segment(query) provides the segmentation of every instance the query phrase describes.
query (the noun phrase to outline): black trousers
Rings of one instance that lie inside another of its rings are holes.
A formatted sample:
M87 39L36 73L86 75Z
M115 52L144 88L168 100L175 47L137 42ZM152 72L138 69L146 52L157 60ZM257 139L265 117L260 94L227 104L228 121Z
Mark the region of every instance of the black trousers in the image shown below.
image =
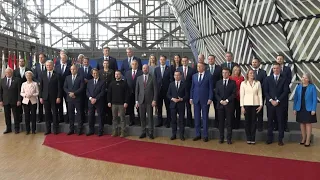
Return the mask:
M220 104L218 110L219 125L220 139L223 140L224 138L224 131L226 125L227 131L227 139L230 140L231 140L232 136L232 124L234 117L234 103L232 102L224 106Z
M36 130L36 114L37 104L31 104L30 100L28 104L23 104L24 114L25 118L26 130L28 132L30 132L30 121L32 125L31 128L32 132L35 132Z
M103 104L97 104L92 105L90 101L88 101L88 109L89 133L94 133L95 119L95 111L97 110L98 115L97 119L99 124L99 130L98 128L99 133L103 133L104 125L103 118L104 120L105 112L104 114L105 109Z
M285 99L283 103L282 101L283 113L282 118L284 119L280 120L283 122L284 129L288 128L287 127L288 121L288 110L289 102L288 104L289 98L287 95L284 99ZM277 117L274 121L274 127L278 129L279 129L278 125L279 123Z
M21 123L23 118L22 119L23 113L23 109L22 105L18 106L17 105L17 110L19 122Z
M257 128L259 129L263 129L263 120L264 108L263 106L261 110L257 115ZM263 99L263 103L264 105L265 98L264 96Z
M44 100L45 115L46 127L46 132L51 132L51 121L53 124L53 130L54 132L58 132L59 127L58 114L58 107L62 102L60 104L56 104L56 99L52 99L48 98L47 100Z
M219 122L218 111L217 106L217 102L214 98L213 103L213 105L215 113L214 127L219 128Z
M238 129L240 128L241 112L240 102L239 100L235 98L234 101L234 107L235 111L234 113L235 117L233 122L232 123L232 128L234 129Z
M257 106L244 106L246 112L245 113L245 130L247 138L247 141L255 141L256 130L257 122L257 116L256 109L259 107Z
M8 131L12 131L11 114L11 110L12 112L12 113L14 117L14 127L16 131L19 130L20 130L20 122L18 114L18 109L16 105L14 105L6 104L8 105L4 105L5 121L7 127L6 127Z
M270 104L268 106L267 104L268 122L268 140L271 141L273 140L273 135L274 121L275 119L279 120L277 122L279 135L278 140L281 142L284 136L284 128L283 111L284 107L280 104L279 105L275 107Z
M171 121L172 131L172 135L176 135L177 131L177 124L179 124L179 128L180 138L182 134L183 135L184 135L184 131L185 125L184 121L185 109L184 102L179 102L183 104L183 105L178 106L178 104L175 108L171 108ZM177 114L179 114L179 119L177 119Z
M63 93L63 98L61 98L61 101L59 105L58 103L58 113L59 111L58 115L60 122L69 122L68 120L68 112L67 110L66 116L67 118L65 119L64 119L63 104L63 99L65 100L66 106L67 108L68 106L68 102L66 101L67 97L67 94L65 93Z
M43 108L43 104L40 103L40 98L38 98L38 119L41 121L43 121L43 115L44 117Z
M186 123L188 127L193 127L194 125L194 121L192 117L191 105L189 101L184 102L186 103L187 116Z
M135 94L133 93L132 92L129 98L128 107L126 110L126 114L128 114L129 115L130 123L135 122L135 116L134 112L135 106ZM137 109L138 113L138 119L140 119L140 116L139 109Z
M104 124L112 125L112 118L113 120L112 109L110 107L106 106L106 111L105 115L106 113Z
M157 104L157 108L158 112L157 110L158 122L159 124L170 125L171 120L170 113L171 115L170 110L170 101L167 97L167 89L163 89L163 87L160 91L160 92L158 96ZM165 122L163 122L162 112L163 102L164 101L167 113L167 118Z
M68 103L68 107L69 124L69 128L72 133L75 129L74 127L75 119L78 123L78 129L81 130L83 126L83 121L81 117L82 117L83 112L80 110L82 110L81 105L82 107L81 101L77 102L71 102L73 101L69 102ZM75 108L77 112L77 114L75 114L75 113Z

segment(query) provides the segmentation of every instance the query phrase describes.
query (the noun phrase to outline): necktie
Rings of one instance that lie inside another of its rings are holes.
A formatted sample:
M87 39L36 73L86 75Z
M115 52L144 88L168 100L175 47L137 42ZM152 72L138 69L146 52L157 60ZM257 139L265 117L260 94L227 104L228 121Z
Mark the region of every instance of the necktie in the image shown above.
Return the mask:
M63 65L61 70L62 72L63 75L64 73L64 69L65 65Z
M210 65L210 73L213 74L213 65Z
M177 81L176 85L177 91L179 88L179 83Z
M161 75L163 78L164 70L164 66L162 66L161 69Z
M133 81L134 80L136 73L134 69L132 77Z
M147 76L145 74L144 76L144 87L146 87L147 80Z
M42 65L42 70L40 71L44 71L44 65Z
M72 85L74 85L75 77L76 76L72 76Z
M254 77L256 80L258 73L258 71L256 70L254 70Z
M97 81L95 78L94 83L94 87L96 85Z
M85 71L86 76L88 74L87 67L85 67L84 69Z
M187 72L187 68L185 66L184 68L184 78L186 81Z
M10 84L11 79L9 78L8 77L7 84L8 89L9 88L11 83Z
M129 62L129 66L131 69L131 61L132 57L129 57L128 64Z
M275 79L276 85L278 82L278 76L276 74Z
M48 78L50 81L51 76L51 72L49 70L48 74Z
M202 74L200 74L199 78L199 82L203 81L202 80Z
M224 88L228 87L227 86L227 80L224 80Z

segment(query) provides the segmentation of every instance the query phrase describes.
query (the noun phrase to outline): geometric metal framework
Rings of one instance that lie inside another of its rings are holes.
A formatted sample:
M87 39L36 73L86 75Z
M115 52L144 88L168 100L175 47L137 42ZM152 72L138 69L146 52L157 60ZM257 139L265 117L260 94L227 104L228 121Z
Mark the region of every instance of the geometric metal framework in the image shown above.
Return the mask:
M0 9L0 32L5 34L56 48L95 50L107 45L112 48L118 48L133 47L139 49L152 49L170 47L181 47L185 48L189 47L183 32L171 10L165 0L67 0L1 0Z
M234 53L234 61L240 64L242 69L242 73L245 73L250 66L250 62L253 57L261 58L263 70L264 68L269 74L271 70L271 65L277 54L283 54L287 64L291 69L293 73L293 78L291 82L294 82L300 79L303 72L308 72L312 74L318 92L320 92L320 67L319 63L320 53L320 0L219 0L167 0L187 38L195 57L201 53L206 56L210 54L216 55L216 60L220 65L224 60L224 56L225 52L230 51ZM291 83L291 91L294 92L297 84ZM291 93L291 100L294 93Z

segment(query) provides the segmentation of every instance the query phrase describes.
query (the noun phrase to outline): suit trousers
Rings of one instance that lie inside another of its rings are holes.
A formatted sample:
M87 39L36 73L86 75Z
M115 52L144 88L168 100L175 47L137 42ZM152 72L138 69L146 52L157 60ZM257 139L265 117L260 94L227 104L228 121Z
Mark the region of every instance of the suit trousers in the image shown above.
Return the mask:
M274 120L277 119L278 131L279 134L278 139L279 141L283 141L282 140L284 136L284 128L283 111L284 107L280 104L279 105L274 107L273 105L269 104L268 106L267 104L268 122L268 140L272 141L273 139L273 132Z
M28 104L23 104L24 114L25 118L26 130L28 132L30 132L30 120L32 125L31 129L33 133L34 132L36 131L36 114L37 104L31 104L30 100Z
M201 111L202 113L202 119L203 133L203 137L206 138L208 137L208 121L209 105L205 104L196 103L195 105L194 103L194 118L195 122L196 134L197 137L201 137Z
M65 121L64 117L63 106L63 99L65 100L66 106L67 108L68 106L68 102L66 101L67 97L67 93L63 93L63 97L61 99L61 103L59 104L58 105L59 118L60 122L64 122L68 123L69 122L68 119L68 111L67 109L66 116L67 117Z
M112 130L115 131L118 127L118 117L120 117L120 124L121 132L125 132L126 126L125 113L125 109L123 104L120 105L112 104L112 112L113 116L112 125ZM117 115L119 114L120 116Z
M289 98L287 95L284 99L285 99L283 103L282 102L283 110L283 117L282 115L283 120L282 120L284 128L285 129L287 128L288 118L288 110L289 102L288 104ZM279 129L278 125L279 123L277 118L275 119L274 120L274 127L278 129Z
M44 109L43 104L40 103L40 97L38 97L38 119L41 121L43 121L43 115L44 117L43 109L43 107Z
M240 128L241 112L240 102L239 100L235 98L234 101L234 105L235 113L234 111L235 117L233 120L234 120L232 123L232 128L234 129L238 129Z
M68 102L68 107L69 124L69 128L72 133L75 129L74 127L75 119L78 123L78 128L80 131L83 127L83 119L81 118L83 113L81 106L82 106L81 101L76 102L72 101L70 102ZM75 108L77 113L76 115L75 113Z
M129 116L130 123L134 123L135 119L134 108L135 110L135 94L133 93L132 92L129 98L128 106L126 110L126 112ZM138 119L140 119L140 113L138 108L137 112L138 110Z
M264 108L263 106L261 110L257 115L257 121L258 119L257 125L258 129L263 129L263 120ZM263 103L264 105L265 98L264 96L263 99Z
M224 130L226 125L227 131L227 140L231 140L232 136L232 124L234 117L234 103L232 102L228 104L224 106L225 105L218 105L220 106L218 110L219 124L220 139L223 140L224 140Z
M112 125L113 119L113 113L112 108L111 108L107 106L106 107L106 114L104 124Z
M183 135L184 135L184 129L185 125L184 120L185 110L184 106L179 106L177 104L175 108L171 108L171 121L172 131L172 135L176 135L177 131L177 122L179 125L179 130L180 136ZM179 119L177 119L177 114L179 114ZM182 103L184 104L184 102L179 102Z
M88 96L87 98L85 91L82 96L81 102L82 106L81 105L82 110L80 111L82 111L81 118L83 122L86 122L86 116L88 113Z
M15 130L19 130L20 128L20 123L18 115L18 109L16 105L12 105L8 104L9 105L4 105L5 121L7 127L6 127L8 131L11 131L12 130L11 115L11 110L14 117L14 126Z
M255 141L256 130L257 122L257 117L256 108L257 110L258 106L244 106L245 110L245 129L247 140L248 141Z
M167 97L167 90L169 89L163 89L163 87L160 91L159 95L158 93L157 105L158 115L157 113L158 118L158 122L159 124L170 125L171 120L170 113L171 115L170 110L170 101ZM162 109L163 105L163 101L164 101L167 113L167 118L165 122L163 122Z
M44 100L45 115L46 127L46 132L51 132L51 121L53 124L53 131L56 132L57 132L59 127L58 114L58 108L59 104L56 104L56 103L55 99L50 99L49 96L47 100ZM62 103L61 101L60 104Z
M90 101L88 101L88 108L89 126L89 131L90 133L94 133L95 119L95 111L97 110L98 115L97 118L99 125L98 131L99 133L103 133L104 129L104 122L103 124L104 114L105 109L103 105L104 104L97 104L92 105Z
M186 122L187 126L192 127L194 126L194 122L192 116L191 105L189 101L186 101L187 116Z
M217 104L217 100L214 99L213 101L213 105L215 113L214 127L219 128L219 124L218 111Z
M23 113L23 109L22 105L18 106L17 105L17 110L19 122L21 123L23 118L22 119Z
M142 133L147 133L146 126L148 125L148 129L149 131L148 133L153 134L154 128L153 112L153 108L150 102L150 104L142 103L144 104L139 104L140 117ZM148 123L146 120L146 112L148 115Z

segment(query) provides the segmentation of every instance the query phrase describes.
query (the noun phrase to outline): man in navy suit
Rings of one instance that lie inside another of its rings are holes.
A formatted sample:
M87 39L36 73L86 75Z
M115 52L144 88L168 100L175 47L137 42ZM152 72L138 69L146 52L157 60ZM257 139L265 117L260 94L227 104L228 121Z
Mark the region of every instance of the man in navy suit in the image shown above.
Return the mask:
M201 139L201 127L200 123L201 119L201 111L202 113L203 136L203 141L206 142L208 141L208 119L209 107L212 102L213 96L213 87L211 79L212 78L210 73L206 71L205 70L205 64L203 63L198 63L197 66L198 73L194 74L192 78L192 84L190 94L190 104L194 104L194 115L196 131L196 137L192 140L196 141Z
M229 52L228 51L225 55L225 58L226 62L221 65L222 68L226 67L230 69L231 73L232 71L234 66L238 66L238 64L234 62L232 62L233 60L233 53Z
M46 55L44 53L40 53L39 56L39 61L40 62L36 63L34 72L35 80L38 84L39 86L40 84L41 78L43 73L46 72ZM43 104L40 103L40 100L38 103L38 121L36 122L40 123L43 122ZM38 98L39 100L41 99L39 98Z
M89 80L87 85L86 94L88 99L89 99L88 103L88 107L89 113L88 112L89 120L89 131L86 136L90 136L94 134L95 116L95 110L97 110L98 115L97 120L98 118L99 127L98 132L98 136L102 136L103 134L104 123L103 123L105 107L106 102L104 101L105 91L105 85L106 83L100 78L99 77L99 70L93 67L92 72L93 79Z
M60 64L61 64L61 62L62 56L67 55L67 51L63 49L61 51L60 49L59 56L60 58L56 60L55 65L56 66ZM67 59L67 63L70 67L72 63L72 62L68 60Z
M213 55L209 55L208 58L208 66L207 71L209 71L212 76L213 90L214 91L215 91L217 80L218 82L221 78L222 80L222 69L220 65L216 65L215 62L215 56ZM218 110L216 104L217 106L217 101L215 97L215 95L213 99L213 104L215 112L215 126L218 127L219 127ZM213 93L214 95L214 92Z
M288 81L284 76L283 78L280 72L281 72L281 67L279 63L274 63L273 66L273 75L271 75L266 78L263 86L264 92L266 99L267 110L268 116L268 137L267 144L271 144L273 141L273 123L274 119L278 119L278 128L279 132L278 143L279 147L284 145L282 138L283 140L284 134L284 120L283 109L285 108L286 100L287 102L286 95L287 97L289 90Z
M185 140L184 135L184 129L185 125L184 121L185 107L185 101L188 101L189 97L189 92L187 89L187 83L184 83L181 79L181 72L179 71L175 71L174 76L175 81L171 82L167 93L167 97L170 101L171 117L172 131L172 135L170 139L172 140L176 139L177 127L177 114L179 114L179 123L178 121L179 127L180 138L183 142Z
M123 60L120 71L121 71L124 76L125 72L126 72L131 69L131 62L132 60L136 60L138 63L138 69L141 70L142 70L142 64L141 59L135 56L134 57L133 50L132 48L127 48L126 51L127 55L127 59Z
M188 57L184 56L186 57L182 57L181 64L182 62L182 66L177 69L177 70L181 72L182 76L181 80L185 83L187 91L190 92L192 83L192 77L196 72L196 70L195 69L188 66L188 61L189 63ZM185 101L187 112L186 126L194 128L194 123L192 118L192 114L190 101Z
M224 133L225 125L226 123L227 133L227 142L228 144L232 144L231 137L232 139L232 128L231 121L232 123L234 117L233 115L235 107L234 106L234 99L236 95L236 85L235 81L229 79L230 74L231 76L231 71L229 68L225 67L223 68L222 69L222 73L223 79L219 80L216 84L215 95L216 95L218 115L219 121L219 126L220 138L219 142L220 144L224 142Z
M81 135L82 133L83 120L81 118L82 112L83 114L81 106L83 105L81 100L83 97L84 86L84 82L82 78L78 75L77 74L78 68L74 65L70 67L71 75L67 76L65 81L64 84L64 91L67 95L67 99L66 100L68 103L68 112L70 124L69 129L70 127L68 134L66 135L70 135L74 134L75 129L74 127L75 117L78 123L78 135ZM77 113L75 116L75 108Z
M277 55L276 60L277 63L280 64L280 73L282 77L286 79L288 86L290 85L292 78L292 72L290 68L290 67L285 66L284 61L284 56L282 55ZM290 88L286 97L285 95L285 101L283 102L284 114L283 119L284 117L284 130L285 132L289 132L289 129L287 125L288 123L288 108L289 94L291 93ZM277 123L278 125L277 119L275 119L275 129L273 130L278 130ZM273 71L271 71L270 75L273 75Z
M114 71L118 70L118 66L117 63L116 58L109 56L110 48L106 46L104 47L103 48L103 57L102 57L98 59L97 60L97 66L98 70L104 69L103 64L104 61L107 60L109 61L109 69L112 69Z
M205 65L205 69L209 68L208 67L208 65L209 64L205 63L205 56L203 54L199 54L198 57L198 63L204 63Z
M59 88L63 89L64 82L67 76L71 74L70 70L71 64L70 66L67 62L67 55L63 54L65 55L61 55L61 60L60 64L56 65L54 69L55 69L55 73L59 74L60 78L60 83L61 87ZM61 99L61 103L58 105L59 117L60 122L64 122L63 109L63 99ZM66 103L66 107L68 107L68 103L66 102L67 94L63 92L62 94L64 99ZM65 122L68 123L68 112L66 113L67 117Z
M134 59L131 63L132 69L127 71L125 74L125 78L129 88L129 101L128 105L127 112L130 118L130 122L129 126L131 126L135 124L134 120L135 120L134 110L135 106L135 90L137 77L141 76L143 73L142 71L137 69L138 67L138 62L135 60ZM139 116L139 110L137 110L138 112L138 119L140 119Z
M160 66L156 67L154 71L154 76L157 82L158 93L157 106L158 125L156 125L156 127L160 127L163 125L165 125L168 129L170 126L171 119L170 114L170 109L169 107L170 101L167 97L167 93L170 82L170 70L169 66L166 65L166 56L162 55L160 57ZM163 122L162 112L163 102L164 101L167 113L167 118L165 122Z
M254 74L255 80L259 81L262 87L265 79L267 77L266 72L266 71L260 68L259 69L261 61L257 58L254 58L251 63L252 67L253 71L254 69ZM257 124L258 130L259 132L263 131L263 107L259 113L258 112L257 119L258 119ZM263 103L265 99L263 92Z
M89 80L93 78L91 72L92 68L89 63L89 59L88 57L84 57L82 63L82 67L78 69L78 74L84 81L84 89L88 88L87 87L87 84ZM83 103L82 110L82 119L84 122L85 118L85 114L86 116L88 111L88 106L86 94L86 91L83 91L82 96L84 96L80 99L82 99L82 105Z

